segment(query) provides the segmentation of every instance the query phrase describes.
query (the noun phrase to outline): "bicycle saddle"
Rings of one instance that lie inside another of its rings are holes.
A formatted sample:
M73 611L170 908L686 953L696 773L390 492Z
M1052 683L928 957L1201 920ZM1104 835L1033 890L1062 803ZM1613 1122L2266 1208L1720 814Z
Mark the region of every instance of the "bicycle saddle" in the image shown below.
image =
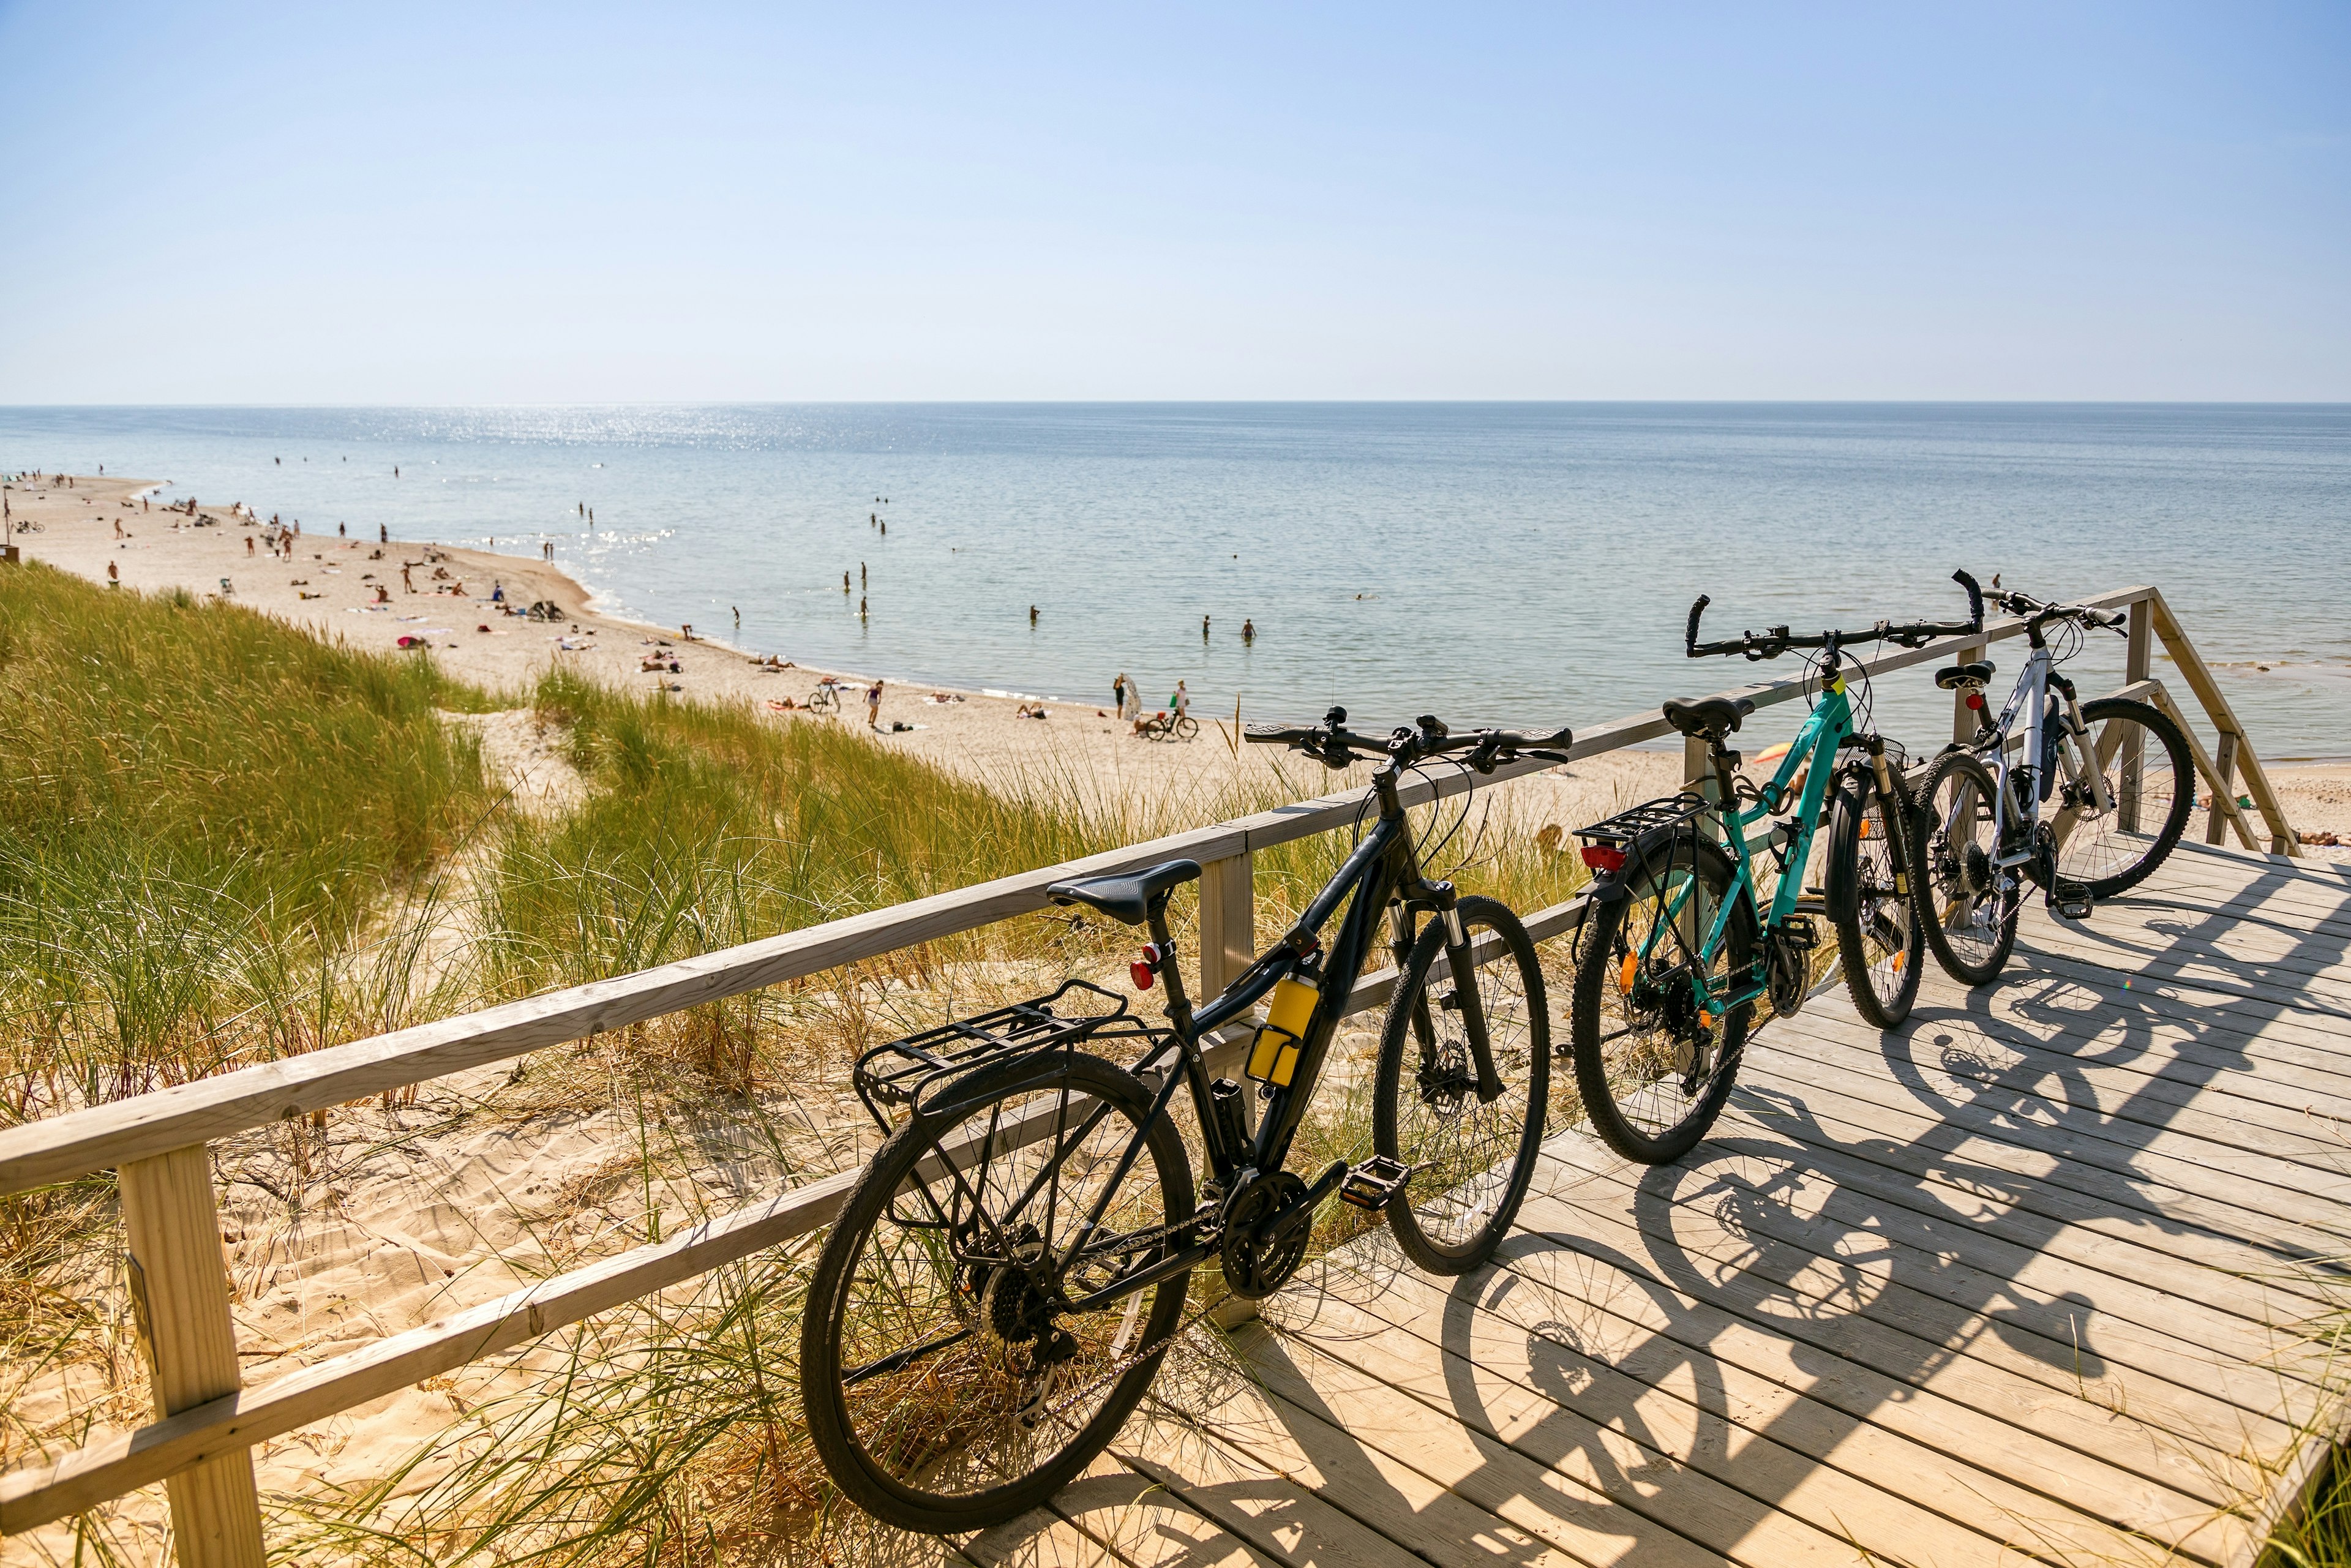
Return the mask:
M1991 661L1978 661L1967 664L1945 667L1936 674L1935 683L1938 688L1954 689L1970 683L1980 684L1989 681L1997 668Z
M1202 875L1198 862L1181 859L1166 862L1139 872L1058 882L1046 888L1047 896L1059 905L1081 903L1129 925L1144 924L1154 902L1162 901L1172 888Z
M1661 709L1667 723L1686 737L1719 740L1740 728L1742 718L1755 711L1752 700L1711 697L1691 700L1668 700Z

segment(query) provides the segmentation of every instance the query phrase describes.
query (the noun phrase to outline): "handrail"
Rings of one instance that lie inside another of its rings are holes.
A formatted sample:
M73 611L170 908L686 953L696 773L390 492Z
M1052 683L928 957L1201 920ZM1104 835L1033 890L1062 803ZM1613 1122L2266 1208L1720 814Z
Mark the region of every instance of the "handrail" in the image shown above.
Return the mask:
M141 1302L141 1322L186 1310L226 1322L226 1303L196 1304L188 1263L218 1244L207 1161L183 1158L215 1138L957 934L1044 907L1050 883L1186 856L1205 862L1202 967L1229 960L1234 943L1248 946L1248 861L1255 851L1345 827L1360 818L1370 792L1358 789L657 967L0 1131L0 1195L121 1166L126 1187L178 1200L155 1210L151 1242L172 1241L178 1269L132 1272L187 1297ZM841 1175L701 1223L684 1234L580 1268L249 1389L162 1410L154 1423L0 1477L0 1536L54 1521L167 1478L184 1560L204 1568L260 1562L249 1456L252 1445L829 1224L853 1177ZM2157 588L2140 585L2084 601L2132 612L2125 688L2185 717L2147 666L2158 636L2222 738L2217 764L2190 730L2197 770L2215 790L2214 829L2225 819L2252 848L2252 826L2227 787L2232 759L2280 849L2296 848L2272 786L2216 685ZM2023 632L2014 620L1856 663L1865 676L1962 655ZM1590 727L1565 752L1571 762L1664 737L1671 729L1653 710ZM1415 780L1399 793L1413 805L1553 766L1527 759L1477 779L1457 772ZM1796 674L1719 693L1767 707L1805 695L1810 681ZM1578 928L1586 906L1581 895L1527 919L1537 941ZM1396 977L1388 969L1364 977L1347 998L1349 1014L1382 1005ZM243 1488L182 1485L205 1468L243 1476ZM1233 1026L1210 1050L1219 1067L1238 1052L1244 1026ZM157 1362L189 1354L150 1340Z

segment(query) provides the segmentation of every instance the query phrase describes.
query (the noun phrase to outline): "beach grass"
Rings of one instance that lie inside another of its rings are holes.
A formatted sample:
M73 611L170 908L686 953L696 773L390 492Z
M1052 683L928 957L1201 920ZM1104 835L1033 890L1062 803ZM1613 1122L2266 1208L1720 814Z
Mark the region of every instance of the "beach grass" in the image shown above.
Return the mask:
M859 730L615 690L559 671L513 697L451 682L424 656L363 653L217 601L109 590L34 565L0 575L0 1020L15 1045L0 1090L0 1122L27 1120L551 988L598 979L1317 794L1343 780L1255 776L1178 802L1112 800L1069 776L1020 789L986 788L877 746ZM281 1521L319 1550L356 1561L419 1561L415 1542L486 1561L721 1561L758 1543L825 1537L829 1494L800 1437L790 1372L768 1354L789 1338L806 1260L778 1255L599 1318L485 1375L492 1390L392 1474L276 1501ZM874 1131L841 1128L834 1103L849 1062L864 1045L1080 974L1117 977L1138 937L1123 927L1049 911L533 1056L500 1088L443 1097L426 1118L453 1128L498 1117L609 1116L637 1127L650 1169L685 1169L717 1116L739 1126L789 1183L854 1165ZM0 1460L11 1464L89 1426L136 1421L146 1398L127 1306L109 1176L0 1200L0 1303L14 1325L0 1348ZM1429 869L1528 911L1572 893L1583 872L1520 821L1444 804L1420 811ZM344 1112L219 1147L221 1166L262 1156L293 1223L319 1206L322 1177L402 1132L392 1112ZM576 801L524 810L487 775L475 733L451 716L519 705L563 746L584 787ZM1260 939L1291 921L1347 851L1343 832L1270 848L1256 858ZM687 1180L651 1178L611 1246L655 1239L721 1201ZM1317 1158L1361 1151L1365 1095L1352 1083L1312 1120L1301 1146ZM43 1419L19 1418L17 1395L64 1378L84 1396L32 1402ZM1196 952L1195 900L1177 899L1178 945Z

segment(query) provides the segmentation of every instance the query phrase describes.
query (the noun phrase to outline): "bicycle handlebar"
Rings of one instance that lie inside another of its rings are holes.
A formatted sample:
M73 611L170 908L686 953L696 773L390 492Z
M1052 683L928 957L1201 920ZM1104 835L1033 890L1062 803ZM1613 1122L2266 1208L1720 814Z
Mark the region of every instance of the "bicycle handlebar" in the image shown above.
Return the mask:
M1336 770L1358 760L1390 759L1404 767L1436 757L1468 753L1468 765L1488 773L1496 766L1528 755L1562 763L1568 759L1552 749L1572 745L1573 732L1567 726L1549 733L1486 728L1455 735L1435 716L1421 716L1417 727L1399 726L1384 737L1346 729L1344 708L1332 707L1322 725L1307 727L1254 723L1244 727L1244 738L1251 743L1290 745Z
M2006 612L2029 618L2036 631L2039 625L2054 619L2068 619L2090 628L2108 630L2126 634L2129 617L2123 612L2103 612L2091 607L2068 605L2041 601L2021 591L2008 591L1992 594L1993 605Z
M1829 631L1815 634L1793 634L1785 624L1762 632L1744 632L1739 639L1700 644L1697 639L1701 615L1711 600L1701 594L1692 606L1686 629L1686 656L1693 658L1739 653L1752 661L1771 660L1792 649L1826 648L1833 651L1847 644L1886 641L1907 648L1917 648L1938 637L1976 633L1982 630L1983 598L1979 585L1962 570L1952 578L1969 591L1970 621L1964 624L1920 622L1899 627L1883 620L1863 632Z

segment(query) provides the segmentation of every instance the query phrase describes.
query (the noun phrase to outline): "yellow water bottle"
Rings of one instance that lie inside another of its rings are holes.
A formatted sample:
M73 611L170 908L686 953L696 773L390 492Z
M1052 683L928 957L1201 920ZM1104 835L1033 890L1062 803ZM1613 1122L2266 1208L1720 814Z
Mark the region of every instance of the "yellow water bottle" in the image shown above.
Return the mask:
M1315 977L1293 974L1283 977L1273 989L1265 1021L1255 1038L1246 1072L1251 1079L1285 1088L1291 1082L1305 1034L1321 997Z

